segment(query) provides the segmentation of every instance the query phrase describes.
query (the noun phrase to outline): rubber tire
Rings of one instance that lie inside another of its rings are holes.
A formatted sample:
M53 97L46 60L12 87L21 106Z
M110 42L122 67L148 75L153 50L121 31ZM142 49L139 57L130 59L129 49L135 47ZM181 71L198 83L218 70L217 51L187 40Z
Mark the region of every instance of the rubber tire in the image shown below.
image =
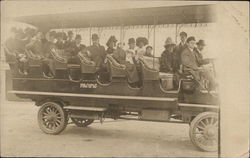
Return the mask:
M71 118L72 121L76 126L81 127L86 127L94 122L94 119L87 119L87 122L86 122L82 124L83 123L79 123L74 119L79 119L77 118Z
M37 116L38 122L38 124L40 128L44 133L49 134L56 135L62 132L66 127L68 123L68 118L67 114L62 107L62 105L61 107L58 103L52 102L44 102L46 103L42 104L38 112L38 118ZM58 110L62 117L62 120L60 125L58 129L57 127L56 130L49 130L43 125L42 120L42 114L44 110L48 105L52 105Z
M192 121L190 125L189 132L189 136L192 143L197 147L203 151L213 152L218 151L218 148L205 148L196 143L193 136L193 127L194 129L197 121L198 121L206 116L212 116L210 115L217 117L218 122L219 121L218 117L218 113L212 112L203 112L199 114L192 120Z

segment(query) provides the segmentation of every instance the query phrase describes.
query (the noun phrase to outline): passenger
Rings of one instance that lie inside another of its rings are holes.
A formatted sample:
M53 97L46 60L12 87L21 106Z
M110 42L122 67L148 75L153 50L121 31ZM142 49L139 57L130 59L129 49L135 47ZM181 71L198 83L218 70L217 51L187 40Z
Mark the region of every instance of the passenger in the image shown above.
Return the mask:
M99 38L97 34L92 34L92 45L87 47L88 51L90 52L92 61L94 61L96 65L98 71L99 70L100 70L105 67L104 65L104 61L106 57L106 54L104 46L101 46L99 43Z
M135 39L134 38L130 38L128 41L129 48L127 49L126 54L126 61L127 61L132 64L136 64L137 59L138 60L135 55L136 54L135 51L135 47L136 47L135 43Z
M43 45L42 40L44 37L42 32L38 32L34 38L32 38L30 42L25 46L27 50L30 50L30 53L31 57L35 58L39 60L43 58L44 55L43 50Z
M123 50L122 47L118 47L116 51L113 53L113 57L117 60L117 62L123 65L125 65L125 69L127 73L128 82L129 82L132 87L138 87L139 78L138 73L136 67L136 65L134 64L132 64L128 61L126 61L126 51Z
M55 63L54 58L52 54L52 50L55 56L60 56L56 53L58 53L57 50L55 43L56 36L56 32L54 31L52 31L48 33L48 37L47 41L44 45L44 56L43 63L44 73L49 77L54 77L56 75L55 72Z
M149 57L154 57L152 54L152 50L153 50L152 46L148 46L146 47L146 51L144 55L144 56Z
M210 60L208 59L203 59L202 51L206 45L204 40L200 40L196 43L197 47L195 48L194 49L198 65L199 66L205 65L210 63Z
M89 61L92 61L91 64L94 62L91 60L91 55L89 51L88 51L86 46L84 45L82 45L81 47L81 51L78 53L81 57L82 56Z
M174 68L176 72L177 71L180 70L181 72L181 67L180 67L182 63L181 62L181 54L183 51L187 46L186 44L187 34L186 32L182 32L180 33L180 37L181 41L180 44L176 46L175 50L174 50L176 58L176 63Z
M174 67L175 58L174 54L173 50L174 51L175 44L173 43L171 38L169 36L166 41L164 46L165 48L165 49L161 55L160 62L160 72L170 73L174 73L173 67Z
M25 48L24 44L22 37L23 39L23 32L21 31L17 31L16 29L12 29L12 36L8 39L6 40L5 44L8 49L12 52L12 54L16 56L18 62L19 72L24 74L25 75L29 74L28 73L28 59L25 53Z
M196 80L200 83L201 81L201 77L203 77L208 80L210 85L209 88L211 89L215 88L216 84L214 79L210 71L208 71L204 68L200 66L199 66L195 53L194 49L195 47L195 38L192 36L187 39L187 46L182 53L181 56L183 67L184 72L188 72L192 74Z
M80 64L80 60L77 56L78 54L82 49L84 45L81 44L82 37L80 36L82 35L77 34L75 38L75 41L72 47L72 50L70 58L68 59L68 63Z
M108 48L107 47L106 54L113 54L113 53L115 50L117 39L116 40L115 36L111 36L107 42L106 44Z
M63 40L63 33L62 32L58 32L56 35L56 37L57 41L55 45L56 45L56 46L59 50L63 50L64 48L64 44L65 44Z
M12 29L11 27L10 36L11 37L7 38L7 40L5 42L5 46L12 52L14 53L12 54L15 54L16 48L16 37L17 29L13 27Z
M148 40L144 37L138 37L136 40L136 44L138 48L137 47L136 54L138 57L143 57L143 55L144 55L146 51L145 46L146 45L148 44Z
M30 42L33 37L34 39L34 37L36 34L36 30L32 28L28 27L26 28L25 28L24 32L25 36L25 40L24 38L23 40L25 44L25 45L29 43Z
M74 43L73 36L73 32L72 31L68 31L68 38L65 42L65 43L64 47L66 52L72 52L73 47Z

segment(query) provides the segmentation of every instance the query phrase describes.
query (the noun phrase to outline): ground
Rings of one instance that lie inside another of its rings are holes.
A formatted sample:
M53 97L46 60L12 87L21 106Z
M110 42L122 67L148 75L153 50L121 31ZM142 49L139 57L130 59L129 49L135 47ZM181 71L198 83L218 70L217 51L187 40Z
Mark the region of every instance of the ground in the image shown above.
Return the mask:
M34 106L32 102L9 102L2 102L1 109L1 156L14 156L25 157L30 156L34 157L36 156L47 157L52 156L57 157L61 157L65 156L70 157L74 156L99 157L181 157L217 157L217 153L213 152L203 152L196 148L191 142L188 135L189 125L185 124L164 123L121 120L115 121L106 119L102 125L97 120L87 128L83 128L77 127L73 124L69 124L65 130L59 135L49 135L42 132L39 128L37 122L37 115L38 107Z

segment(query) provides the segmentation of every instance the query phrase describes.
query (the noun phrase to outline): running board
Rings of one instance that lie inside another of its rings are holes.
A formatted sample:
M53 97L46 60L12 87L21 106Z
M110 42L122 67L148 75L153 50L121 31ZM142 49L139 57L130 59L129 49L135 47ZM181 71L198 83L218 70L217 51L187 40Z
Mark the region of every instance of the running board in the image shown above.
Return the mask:
M62 108L70 110L76 110L91 111L98 111L102 112L107 110L107 108L99 107L89 107L75 106L65 106Z

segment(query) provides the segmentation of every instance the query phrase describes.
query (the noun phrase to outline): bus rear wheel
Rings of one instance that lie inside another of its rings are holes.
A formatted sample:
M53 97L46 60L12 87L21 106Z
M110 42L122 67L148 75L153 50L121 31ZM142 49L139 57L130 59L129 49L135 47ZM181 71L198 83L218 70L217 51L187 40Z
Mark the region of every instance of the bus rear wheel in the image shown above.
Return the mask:
M72 121L76 126L81 127L86 127L94 122L94 119L90 119L76 118L71 118Z

